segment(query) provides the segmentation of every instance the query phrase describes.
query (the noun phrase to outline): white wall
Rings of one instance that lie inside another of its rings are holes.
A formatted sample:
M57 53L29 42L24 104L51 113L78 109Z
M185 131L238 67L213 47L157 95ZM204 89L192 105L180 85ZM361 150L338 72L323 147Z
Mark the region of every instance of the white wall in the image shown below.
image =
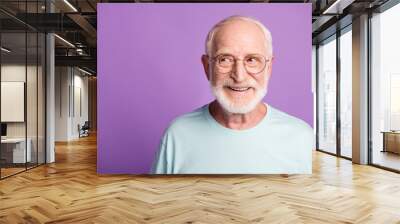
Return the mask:
M26 108L25 105L21 108L23 113L26 113L26 120L21 122L7 122L7 137L12 138L22 138L26 135L30 143L31 152L33 162L36 162L36 158L38 158L40 163L44 162L45 139L44 138L45 132L44 128L45 124L44 107L45 94L44 76L41 66L31 65L25 66L25 64L20 64L15 63L11 64L3 64L1 67L1 82L24 82L26 85ZM1 109L3 112L9 108L2 107Z
M26 69L25 64L23 65L15 64L1 65L1 80L2 82L7 81L11 81L26 82L25 78L26 74ZM7 133L8 137L24 137L25 135L25 123L23 122L7 122ZM32 66L28 66L28 74L31 74L30 70L32 70ZM4 110L7 108L2 108L0 109Z
M55 70L55 141L68 141L68 120L69 112L68 110L69 106L68 102L69 98L68 94L69 90L68 90L70 82L69 68L65 67L56 67Z
M73 108L71 108L71 134L72 138L79 138L78 127L78 123L81 127L85 121L88 121L88 76L82 76L82 73L75 69L74 72L74 79L73 86L75 87L70 89L75 91L73 92L74 96L71 96L71 99L74 99L74 102L71 101L71 107L73 104Z
M1 84L1 112L1 122L24 122L24 116L25 88L25 82L6 82L2 81Z
M58 141L67 141L79 138L78 128L78 124L83 125L88 119L88 77L75 68L69 67L56 67L55 100L55 140ZM81 104L81 113L79 107Z
M34 77L36 77L36 66L28 66L16 64L6 64L1 66L1 81L12 81L25 82L26 74L28 79L28 83L30 87L34 86L34 88L27 88L27 109L28 131L28 136L34 132L36 136L36 121L37 117L36 113L31 112L33 111L36 112L37 103L36 94L36 81ZM7 122L7 137L25 137L25 130L26 122ZM3 111L7 108L2 108Z

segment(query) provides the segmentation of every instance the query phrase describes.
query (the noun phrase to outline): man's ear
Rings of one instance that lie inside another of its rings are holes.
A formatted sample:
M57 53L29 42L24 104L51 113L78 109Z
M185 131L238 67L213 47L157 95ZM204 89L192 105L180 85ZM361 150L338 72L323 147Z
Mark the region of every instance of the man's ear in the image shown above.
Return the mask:
M208 56L206 55L202 55L201 59L202 61L203 66L205 74L206 74L206 78L209 80L210 80L209 67L210 66L209 63Z
M272 74L272 68L275 57L273 56L272 56L269 62L267 63L269 63L268 68L269 78Z

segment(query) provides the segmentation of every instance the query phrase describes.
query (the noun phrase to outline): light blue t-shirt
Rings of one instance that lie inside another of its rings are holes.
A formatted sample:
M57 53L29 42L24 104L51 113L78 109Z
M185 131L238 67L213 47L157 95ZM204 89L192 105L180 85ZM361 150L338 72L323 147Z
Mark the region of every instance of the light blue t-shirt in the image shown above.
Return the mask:
M303 121L266 104L267 108L266 116L253 128L242 130L236 130L227 128L218 123L209 112L209 105L204 106L192 112L176 118L167 129L161 141L159 150L154 161L151 173L158 174L312 174L312 152L314 145L314 136L312 128Z

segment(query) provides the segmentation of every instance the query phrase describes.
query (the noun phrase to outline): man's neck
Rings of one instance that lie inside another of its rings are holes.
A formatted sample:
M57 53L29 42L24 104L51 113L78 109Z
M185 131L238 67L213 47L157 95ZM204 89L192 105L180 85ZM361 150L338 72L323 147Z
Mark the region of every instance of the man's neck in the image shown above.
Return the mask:
M236 114L230 113L224 110L217 101L213 101L209 107L210 113L216 121L225 127L232 129L239 130L248 129L256 126L265 117L267 112L267 108L265 104L261 102L257 105L255 109L245 114Z

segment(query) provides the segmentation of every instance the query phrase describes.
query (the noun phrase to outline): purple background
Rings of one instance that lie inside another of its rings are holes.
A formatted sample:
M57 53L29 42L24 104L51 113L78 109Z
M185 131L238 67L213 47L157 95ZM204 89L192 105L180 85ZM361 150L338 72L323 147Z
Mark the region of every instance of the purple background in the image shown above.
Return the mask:
M160 139L166 127L176 116L193 110L213 100L201 63L201 56L204 52L205 38L212 26L222 19L232 15L241 15L250 16L263 22L272 34L275 59L268 91L265 101L279 109L304 120L313 127L313 97L311 89L311 4L266 4L262 3L182 4L98 4L98 167L98 173L130 173L135 174L148 173L158 147Z

